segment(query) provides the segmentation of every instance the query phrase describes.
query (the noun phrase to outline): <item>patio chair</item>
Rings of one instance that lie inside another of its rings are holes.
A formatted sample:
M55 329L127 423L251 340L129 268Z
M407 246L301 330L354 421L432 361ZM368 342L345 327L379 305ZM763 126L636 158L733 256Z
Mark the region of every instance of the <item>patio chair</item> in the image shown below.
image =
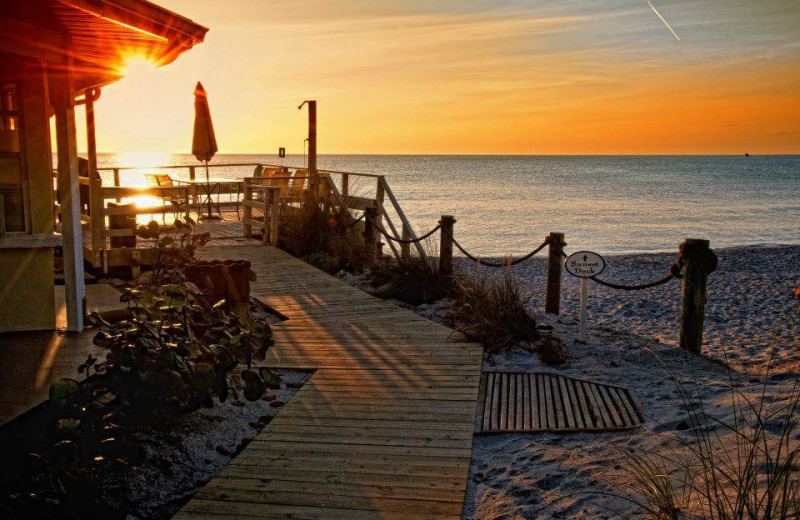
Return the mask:
M174 190L160 190L160 194L162 199L162 220L166 225L166 212L168 205L173 205L176 219L182 211L182 206L185 201L185 197L184 190L177 188ZM171 177L166 174L145 174L148 185L152 187L176 187Z
M277 170L271 177L269 184L271 186L278 186L280 189L280 194L281 200L285 198L287 193L290 179L290 173L287 171L283 171Z
M303 202L305 185L308 175L306 171L302 170L297 170L291 180L286 199L287 202L294 203Z

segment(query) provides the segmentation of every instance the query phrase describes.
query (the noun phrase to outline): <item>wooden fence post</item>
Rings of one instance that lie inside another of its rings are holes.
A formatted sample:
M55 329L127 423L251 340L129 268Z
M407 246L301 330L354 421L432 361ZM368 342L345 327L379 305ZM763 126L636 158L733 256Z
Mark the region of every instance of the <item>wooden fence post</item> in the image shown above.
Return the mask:
M364 231L364 238L366 254L366 262L368 267L373 267L377 260L378 247L377 238L377 223L378 209L375 207L368 207L363 211L365 212Z
M545 312L551 314L560 315L561 284L563 260L563 248L566 244L564 240L564 233L552 232L549 235L549 241L546 285L545 302Z
M710 241L701 239L686 239L682 245L682 250L684 263L680 323L680 347L697 354L702 352L704 313L706 301L707 276L717 265L709 265L709 258L715 258L714 254L710 249Z
M401 255L402 260L408 260L410 257L410 243L400 243ZM402 226L402 234L401 236L402 240L407 241L411 239L411 235L409 230L405 223Z
M440 241L439 270L441 276L451 276L453 272L453 251L454 225L456 221L454 217L450 215L442 215L439 222L441 227L440 232Z

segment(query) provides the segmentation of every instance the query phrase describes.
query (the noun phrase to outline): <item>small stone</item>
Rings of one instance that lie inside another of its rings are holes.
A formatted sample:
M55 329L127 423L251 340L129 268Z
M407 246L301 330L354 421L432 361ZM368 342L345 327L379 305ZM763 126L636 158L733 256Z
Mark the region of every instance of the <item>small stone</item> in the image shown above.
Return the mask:
M275 399L271 401L270 402L270 406L273 407L280 407L284 405L284 402L280 400L276 399Z
M251 428L258 429L262 428L265 424L263 422L259 421L252 421L248 423Z
M262 400L269 402L270 402L276 399L276 395L274 394L267 394L262 397Z
M216 451L220 454L224 456L230 456L231 452L226 448L220 445L219 445L217 446L216 447Z
M241 407L245 406L245 403L238 399L231 401L231 404L235 406Z

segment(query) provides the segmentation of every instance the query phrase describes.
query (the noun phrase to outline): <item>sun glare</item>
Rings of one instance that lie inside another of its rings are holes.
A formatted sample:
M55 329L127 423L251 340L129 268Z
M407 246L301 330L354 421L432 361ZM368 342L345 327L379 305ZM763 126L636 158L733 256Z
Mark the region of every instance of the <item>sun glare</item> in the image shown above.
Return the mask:
M143 75L147 75L158 69L157 64L153 61L145 56L140 54L133 54L127 57L126 57L119 71L122 76L129 77L135 77Z
M136 168L135 170L126 170L121 173L122 180L121 184L126 186L141 187L148 187L149 185L144 175L147 173L158 173L153 168L170 164L170 155L166 153L154 152L125 152L118 154L117 163L122 166ZM133 202L140 207L149 207L161 205L164 202L154 197L141 196L125 200L124 202ZM146 222L150 218L146 215L139 218L140 223Z

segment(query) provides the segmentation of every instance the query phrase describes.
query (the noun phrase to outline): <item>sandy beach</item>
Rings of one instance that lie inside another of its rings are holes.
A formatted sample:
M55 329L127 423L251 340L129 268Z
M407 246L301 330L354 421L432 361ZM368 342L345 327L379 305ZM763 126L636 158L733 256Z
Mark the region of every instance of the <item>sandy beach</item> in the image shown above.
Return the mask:
M724 422L732 419L731 386L753 399L760 395L765 374L767 401L780 402L780 396L790 389L800 371L800 324L792 294L800 282L800 246L751 247L717 250L721 266L710 276L706 322L705 358L688 355L677 348L680 282L632 293L591 285L589 339L585 345L577 341L579 299L577 279L565 278L561 317L543 316L544 259L534 259L511 270L535 295L530 307L540 320L554 325L554 333L564 341L570 360L556 369L542 364L533 354L521 349L484 359L484 370L546 371L623 386L633 390L647 418L645 425L631 432L599 434L507 434L475 437L471 471L463 520L504 520L574 518L621 518L636 511L632 504L604 493L626 494L622 455L616 445L661 451L678 449L678 436L685 435L686 411L670 372L690 390L698 389L714 416ZM606 257L608 267L602 278L616 282L635 283L663 277L676 255L667 253ZM444 301L416 307L417 312L435 320L443 320L450 302ZM498 270L482 267L482 274L497 276ZM476 268L462 260L461 270Z

